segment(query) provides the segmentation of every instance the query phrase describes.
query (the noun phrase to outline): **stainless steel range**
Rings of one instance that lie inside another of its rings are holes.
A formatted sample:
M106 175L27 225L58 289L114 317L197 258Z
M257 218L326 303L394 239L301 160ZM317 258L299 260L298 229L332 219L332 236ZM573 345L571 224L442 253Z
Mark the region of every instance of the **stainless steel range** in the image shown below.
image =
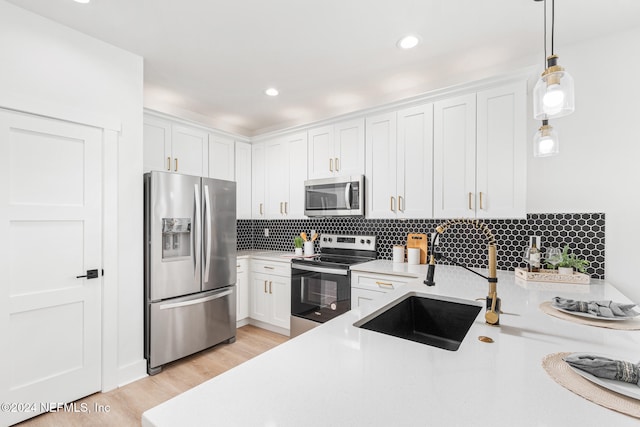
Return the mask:
M323 234L320 240L320 253L312 257L293 258L291 266L291 336L294 337L314 327L350 310L351 304L350 266L376 259L376 236L343 235Z

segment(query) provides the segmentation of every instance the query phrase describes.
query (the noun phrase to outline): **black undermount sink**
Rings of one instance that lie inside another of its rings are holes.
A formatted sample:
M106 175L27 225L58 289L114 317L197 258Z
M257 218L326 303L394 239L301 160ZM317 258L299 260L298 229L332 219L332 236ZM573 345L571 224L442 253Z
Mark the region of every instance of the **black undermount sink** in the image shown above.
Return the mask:
M388 306L382 308L383 312L375 312L355 323L354 326L448 350L456 351L482 308L482 304L472 301L460 300L452 298L442 299L436 296L432 297L410 293L394 301Z

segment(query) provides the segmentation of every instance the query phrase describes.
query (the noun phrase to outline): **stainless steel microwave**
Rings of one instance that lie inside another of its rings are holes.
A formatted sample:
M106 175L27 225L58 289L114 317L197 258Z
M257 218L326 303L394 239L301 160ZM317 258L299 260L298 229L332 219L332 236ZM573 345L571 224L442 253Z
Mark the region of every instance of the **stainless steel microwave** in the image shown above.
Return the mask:
M323 179L305 180L305 207L304 214L310 217L319 216L364 216L364 175L347 176Z

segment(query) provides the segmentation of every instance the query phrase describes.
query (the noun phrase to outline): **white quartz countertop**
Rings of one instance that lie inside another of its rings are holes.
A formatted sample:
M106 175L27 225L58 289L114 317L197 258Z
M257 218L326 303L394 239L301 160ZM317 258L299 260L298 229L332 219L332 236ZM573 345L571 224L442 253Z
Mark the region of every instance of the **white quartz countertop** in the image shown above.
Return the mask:
M635 362L640 359L640 331L621 331L581 325L544 314L538 306L556 295L576 299L629 301L611 285L596 280L592 285L571 285L524 282L515 278L512 272L499 272L498 294L502 299L501 327L488 326L484 321L484 309L480 312L458 351L449 351L354 327L353 323L408 292L444 295L471 300L486 297L488 286L486 281L458 267L437 266L434 287L422 286L422 274L415 282L385 295L369 307L355 309L143 413L143 426L424 426L428 425L451 426L638 426L638 420L602 407L570 392L550 378L541 366L543 356L558 352L593 352ZM490 344L477 340L482 334L496 341ZM372 266L381 266L377 260Z
M292 252L277 251L269 250L241 250L237 252L237 258L243 258L260 259L269 261L288 262L296 255Z

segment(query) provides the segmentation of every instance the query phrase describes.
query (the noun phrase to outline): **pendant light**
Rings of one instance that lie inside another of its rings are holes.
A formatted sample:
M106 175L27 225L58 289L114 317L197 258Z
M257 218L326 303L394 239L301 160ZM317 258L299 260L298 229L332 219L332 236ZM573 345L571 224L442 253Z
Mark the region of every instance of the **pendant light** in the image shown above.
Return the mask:
M572 113L575 109L574 98L574 88L573 79L569 73L562 67L558 63L558 57L554 51L554 37L555 15L554 0L551 0L551 55L547 56L547 15L546 0L544 0L544 49L546 64L546 68L536 84L533 94L533 101L534 119L541 120L561 117Z
M534 136L533 153L534 157L546 157L555 155L559 153L559 141L557 133L554 131L553 127L548 124L548 120L542 120L542 125L538 130Z

